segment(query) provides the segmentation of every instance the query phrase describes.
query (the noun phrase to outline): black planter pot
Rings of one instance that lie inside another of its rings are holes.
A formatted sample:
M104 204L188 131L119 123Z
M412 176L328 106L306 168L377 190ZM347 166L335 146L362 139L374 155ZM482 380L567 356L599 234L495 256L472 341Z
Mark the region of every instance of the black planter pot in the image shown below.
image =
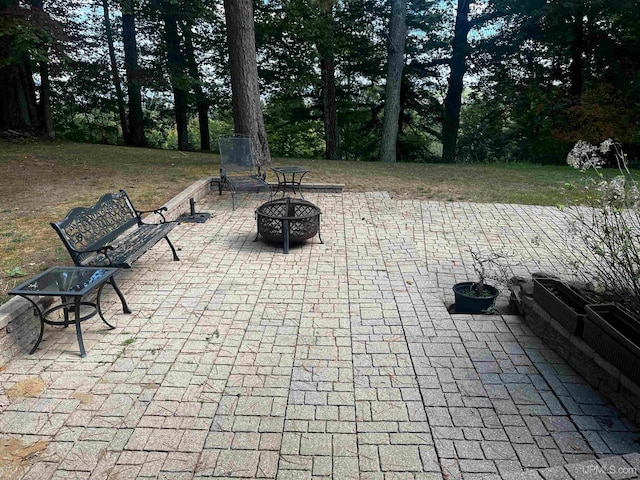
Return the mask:
M624 309L614 304L595 304L586 306L586 314L584 330L584 341L603 357L638 385L640 385L640 319Z
M569 286L559 280L548 278L534 278L533 298L545 311L555 319L569 332L577 336L582 336L584 327L584 319L586 315L585 307L590 301Z
M494 286L484 284L484 296L479 296L475 293L477 283L473 282L462 282L454 285L453 288L455 300L455 313L476 314L485 313L493 307L495 301L499 294L499 292Z

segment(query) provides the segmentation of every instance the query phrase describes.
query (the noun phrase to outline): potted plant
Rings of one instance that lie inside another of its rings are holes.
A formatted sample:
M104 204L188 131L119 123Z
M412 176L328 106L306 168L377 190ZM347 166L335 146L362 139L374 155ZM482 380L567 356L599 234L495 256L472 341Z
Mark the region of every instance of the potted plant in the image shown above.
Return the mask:
M509 256L503 253L492 253L484 254L471 248L469 249L473 262L473 267L478 279L474 282L464 282L456 283L453 287L455 301L454 308L454 313L463 313L472 314L489 313L493 310L495 301L499 294L499 290L494 286L486 283L487 278L491 278L501 283L505 283L503 279L508 278L507 272L511 269L502 262ZM493 266L493 270L490 270L489 266Z

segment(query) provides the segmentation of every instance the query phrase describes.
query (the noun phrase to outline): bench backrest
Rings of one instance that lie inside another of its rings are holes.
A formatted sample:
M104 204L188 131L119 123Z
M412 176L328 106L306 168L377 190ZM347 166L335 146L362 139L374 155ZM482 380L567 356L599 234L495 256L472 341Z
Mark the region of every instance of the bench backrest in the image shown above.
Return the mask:
M104 194L96 204L90 207L77 207L69 211L63 220L51 224L63 241L76 265L81 265L83 261L89 254L82 254L78 251L98 248L107 245L127 230L139 224L140 220L127 194L122 189L121 192Z

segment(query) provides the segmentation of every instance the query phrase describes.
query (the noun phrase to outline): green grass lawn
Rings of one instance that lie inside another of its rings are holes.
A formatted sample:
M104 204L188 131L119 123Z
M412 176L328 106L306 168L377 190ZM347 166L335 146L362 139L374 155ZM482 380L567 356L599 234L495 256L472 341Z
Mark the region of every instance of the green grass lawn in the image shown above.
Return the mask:
M68 255L49 223L61 219L72 207L93 204L103 193L125 189L139 209L154 208L163 204L193 182L204 177L219 175L219 156L210 153L184 152L62 142L0 143L0 146L0 281L0 303L7 300L6 293L26 275L32 275L55 264L69 262ZM344 183L346 191L388 191L392 197L453 201L488 202L553 205L565 202L565 183L579 183L585 175L567 166L539 166L524 164L453 165L437 164L393 164L276 158L272 161L277 165L294 164L308 166L311 171L304 180L315 183Z

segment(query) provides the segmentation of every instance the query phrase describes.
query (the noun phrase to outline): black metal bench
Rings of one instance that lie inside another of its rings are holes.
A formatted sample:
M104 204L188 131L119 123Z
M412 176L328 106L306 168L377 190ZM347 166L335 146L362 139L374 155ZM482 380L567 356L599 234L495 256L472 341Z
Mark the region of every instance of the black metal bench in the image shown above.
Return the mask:
M133 262L163 238L167 241L172 251L174 260L179 260L175 249L167 235L179 223L175 221L167 221L162 213L166 208L144 211L135 209L126 192L122 190L117 193L109 193L102 196L96 204L90 207L78 207L71 210L62 221L51 224L59 235L70 254L76 266L100 266L120 268L131 268ZM158 213L163 221L157 224L144 223L141 215L147 213Z
M137 210L123 189L116 193L109 193L102 196L95 205L88 207L78 207L70 210L63 220L51 224L62 240L76 266L131 268L133 262L162 239L166 240L172 250L174 262L179 260L175 249L167 235L179 222L166 220L163 214L167 209L163 207L159 209L145 211ZM162 219L161 223L153 224L144 223L142 216L146 213L158 213ZM130 313L124 298L115 284L114 288L122 302L124 312Z

